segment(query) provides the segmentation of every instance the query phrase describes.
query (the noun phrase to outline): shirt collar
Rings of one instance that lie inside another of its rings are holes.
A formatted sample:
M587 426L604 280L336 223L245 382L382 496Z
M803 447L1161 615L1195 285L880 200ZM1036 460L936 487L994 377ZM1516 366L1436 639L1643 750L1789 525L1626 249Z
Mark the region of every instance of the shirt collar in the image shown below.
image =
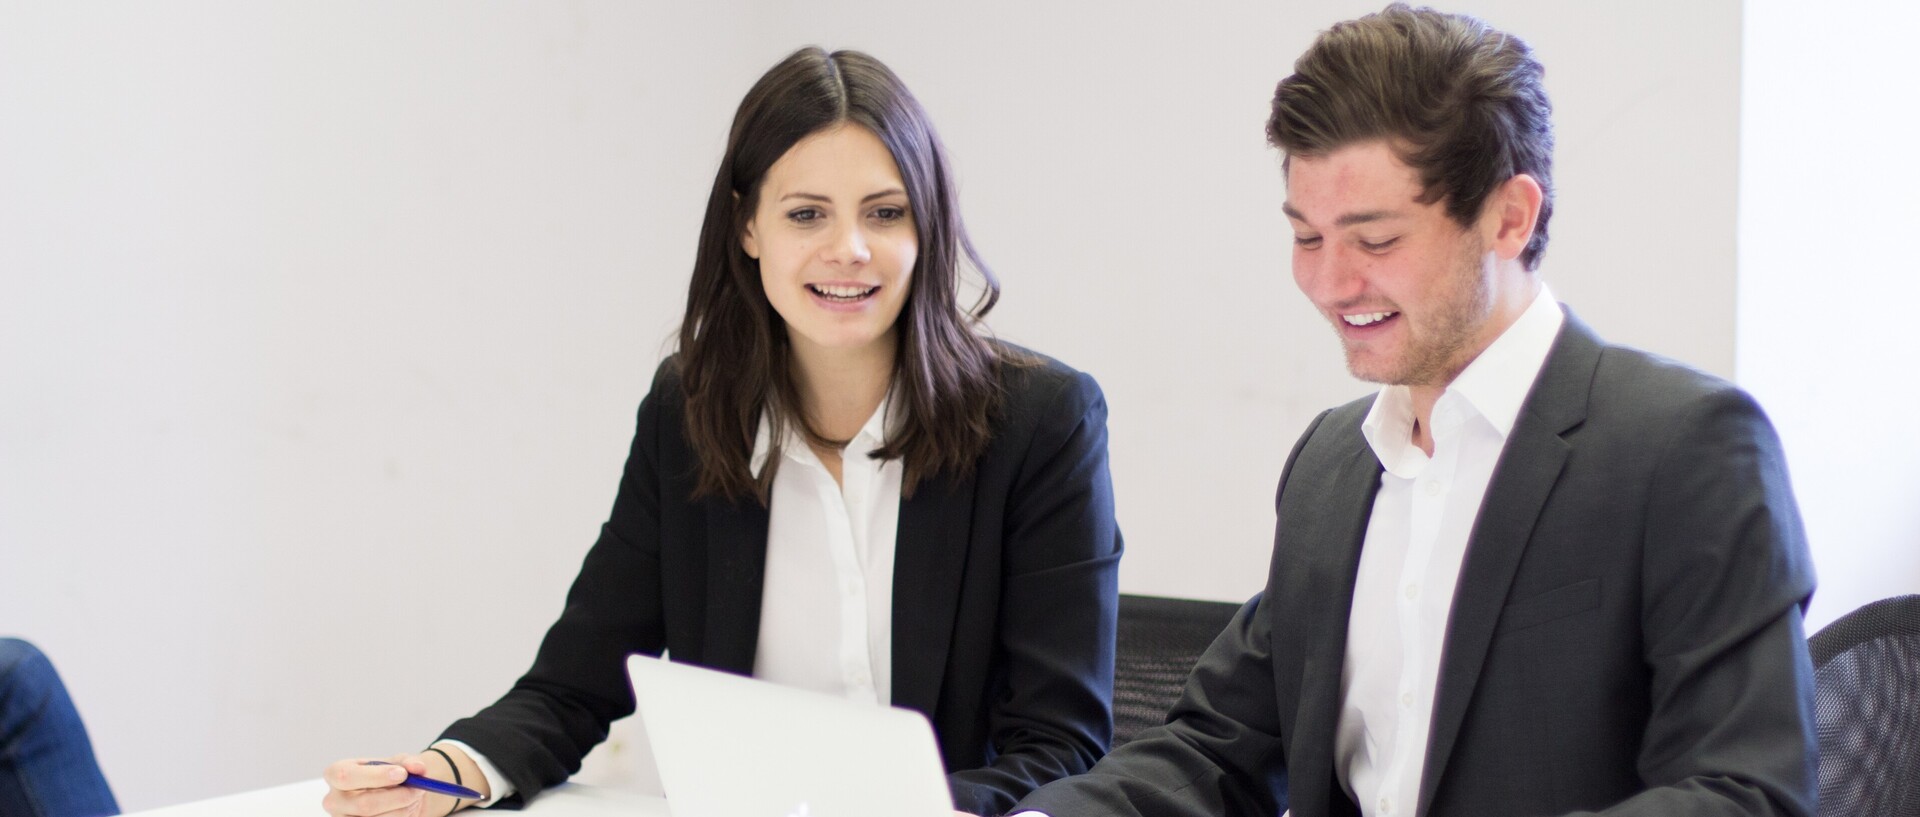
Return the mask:
M1433 421L1436 435L1451 431L1473 415L1482 416L1503 440L1510 431L1564 321L1564 315L1545 283L1523 314L1484 350L1449 385L1435 405ZM1427 456L1412 444L1413 410L1408 386L1383 386L1362 424L1362 434L1386 470L1402 478L1413 476Z
M848 450L871 451L884 447L890 437L898 432L901 413L895 404L895 391L890 387L885 397L849 443ZM751 474L758 478L772 450L772 417L764 408L756 430L750 465ZM811 449L803 445L782 445L783 456L801 462L816 461ZM782 441L798 439L802 435L795 424L787 421L782 430Z

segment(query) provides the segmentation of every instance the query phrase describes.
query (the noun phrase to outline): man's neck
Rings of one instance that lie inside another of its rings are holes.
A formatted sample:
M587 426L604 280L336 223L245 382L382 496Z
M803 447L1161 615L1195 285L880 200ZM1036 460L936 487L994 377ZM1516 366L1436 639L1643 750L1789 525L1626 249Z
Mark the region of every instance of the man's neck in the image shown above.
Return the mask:
M1431 419L1434 406L1454 380L1523 316L1539 294L1541 285L1537 276L1517 267L1503 272L1524 276L1525 285L1506 290L1504 295L1494 304L1478 335L1477 342L1463 356L1444 379L1436 384L1408 384L1414 418L1411 442L1431 458L1435 449L1431 429Z

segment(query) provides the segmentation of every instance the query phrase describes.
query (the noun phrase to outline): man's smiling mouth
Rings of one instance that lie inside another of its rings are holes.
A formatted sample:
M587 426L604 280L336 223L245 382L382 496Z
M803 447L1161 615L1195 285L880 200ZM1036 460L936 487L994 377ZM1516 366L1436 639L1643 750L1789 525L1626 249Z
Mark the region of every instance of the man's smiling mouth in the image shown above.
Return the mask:
M1341 316L1342 320L1349 325L1359 327L1371 325L1397 315L1399 312L1385 311L1379 312L1354 314Z

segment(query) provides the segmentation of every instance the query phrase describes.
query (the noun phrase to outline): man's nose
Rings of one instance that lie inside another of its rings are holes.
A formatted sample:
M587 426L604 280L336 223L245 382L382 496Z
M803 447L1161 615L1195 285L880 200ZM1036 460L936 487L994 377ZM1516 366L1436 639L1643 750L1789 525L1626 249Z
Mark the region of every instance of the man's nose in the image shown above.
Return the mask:
M1296 278L1301 288L1313 301L1323 304L1336 304L1348 302L1358 297L1365 289L1363 270L1365 260L1353 249L1327 243L1319 252L1298 254L1295 259Z

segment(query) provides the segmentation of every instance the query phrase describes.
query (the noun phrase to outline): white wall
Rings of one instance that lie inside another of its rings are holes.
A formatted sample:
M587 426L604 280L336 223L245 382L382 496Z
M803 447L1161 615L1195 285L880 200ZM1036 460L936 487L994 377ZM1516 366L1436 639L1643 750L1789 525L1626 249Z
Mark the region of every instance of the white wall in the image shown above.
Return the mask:
M955 155L974 236L1007 285L996 331L1096 374L1112 402L1114 474L1129 548L1121 580L1128 591L1239 600L1260 587L1271 537L1271 489L1289 445L1316 411L1366 391L1344 374L1332 338L1291 287L1277 162L1261 135L1270 90L1318 28L1377 7L1375 2L1223 3L1197 14L1162 4L959 4L908 10L895 3L332 3L33 4L0 2L0 629L38 639L66 672L124 805L135 809L298 779L337 757L410 749L501 692L525 666L611 499L637 402L679 316L699 213L734 103L761 71L799 44L865 48L890 63L923 98ZM1559 122L1559 208L1546 270L1557 293L1604 333L1729 375L1733 369L1733 262L1740 35L1737 5L1624 2L1589 8L1488 0L1471 9L1531 40L1547 64Z
M799 41L866 47L896 67L928 106L957 158L970 224L1008 289L994 323L1001 335L1053 354L1100 377L1112 405L1116 489L1129 550L1122 571L1123 589L1176 595L1242 600L1262 586L1271 542L1273 489L1293 440L1317 412L1370 390L1346 376L1333 335L1292 285L1277 154L1264 145L1264 125L1273 87L1315 35L1332 22L1380 8L1380 2L1309 3L1233 3L1202 15L1153 4L955 4L901 18L885 3L773 4L761 30L761 59L771 63ZM1544 271L1556 293L1602 333L1731 376L1733 367L1733 244L1739 74L1739 18L1736 4L1615 3L1595 6L1482 1L1472 10L1530 40L1545 62L1558 125L1558 208Z
M1920 7L1867 0L1841 0L1810 14L1805 5L1770 0L1747 4L1739 235L1738 376L1768 410L1783 438L1821 581L1807 621L1814 629L1872 600L1920 592L1920 486L1911 465L1920 461L1920 438L1912 434L1912 411L1920 402L1920 381L1914 377L1920 338L1901 314L1920 299L1920 274L1911 245L1920 216L1920 156L1911 143L1920 119L1911 106L1913 69L1908 33L1920 27Z

